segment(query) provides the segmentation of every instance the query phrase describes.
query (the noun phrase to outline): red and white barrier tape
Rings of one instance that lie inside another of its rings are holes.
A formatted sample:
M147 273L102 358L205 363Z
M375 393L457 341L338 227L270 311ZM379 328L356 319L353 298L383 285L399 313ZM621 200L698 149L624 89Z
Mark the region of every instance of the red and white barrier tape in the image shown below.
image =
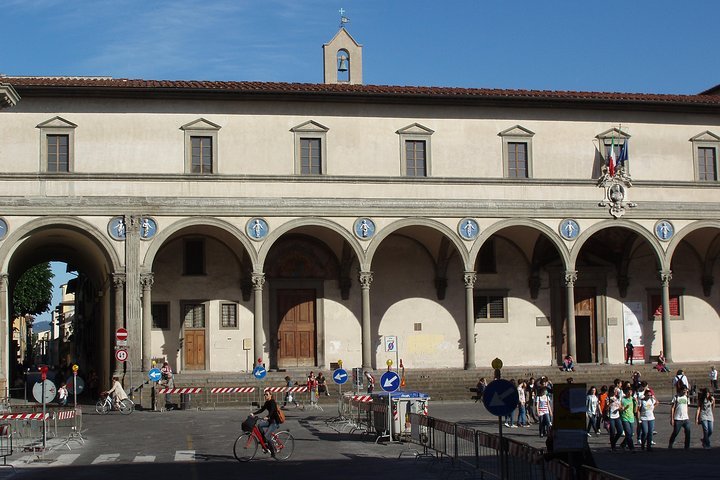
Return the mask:
M289 387L285 386L287 387L266 387L265 386L264 391L276 392L307 392L309 387L305 386L297 386Z
M48 419L50 416L49 412L44 414L40 413L20 413L18 414L4 414L0 415L0 420L16 420L20 419L25 420L39 420Z
M201 387L186 387L184 388L160 388L158 391L159 394L195 394L203 392Z
M75 410L67 410L65 411L59 411L55 412L55 419L60 420L62 420L71 419L75 417Z
M353 395L352 397L352 401L354 402L363 403L367 403L372 402L372 397L369 395Z
M211 393L215 394L226 393L252 393L256 391L256 387L215 387L211 389Z

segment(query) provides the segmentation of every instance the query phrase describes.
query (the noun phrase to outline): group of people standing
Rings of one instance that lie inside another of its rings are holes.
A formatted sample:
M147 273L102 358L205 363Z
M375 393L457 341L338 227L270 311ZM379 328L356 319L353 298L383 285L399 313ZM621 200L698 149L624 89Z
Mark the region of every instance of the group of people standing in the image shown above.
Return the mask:
M586 401L587 435L591 437L591 431L600 436L601 426L609 432L611 450L615 451L618 447L635 452L635 443L633 439L636 434L641 450L652 451L655 444L653 437L655 430L655 408L658 403L653 390L646 381L640 381L640 372L635 372L630 382L616 379L611 386L603 385L598 392L595 386L589 388ZM691 420L689 408L691 404L689 395L690 387L689 381L682 370L678 370L677 374L673 379L674 394L671 401L670 422L673 428L667 447L672 448L680 432L684 431L684 448L690 448L691 428ZM697 407L693 420L702 428L703 434L701 442L703 448L710 449L710 438L713 432L715 400L710 389L705 388L701 390L698 396ZM621 436L624 440L618 445Z
M504 426L511 428L523 427L528 428L533 424L538 424L540 437L546 437L552 424L552 398L553 384L545 375L536 380L533 376L528 379L509 380L517 389L519 399L517 408L504 418ZM482 398L487 382L485 378L481 377L476 386L477 397ZM517 420L514 419L517 411Z

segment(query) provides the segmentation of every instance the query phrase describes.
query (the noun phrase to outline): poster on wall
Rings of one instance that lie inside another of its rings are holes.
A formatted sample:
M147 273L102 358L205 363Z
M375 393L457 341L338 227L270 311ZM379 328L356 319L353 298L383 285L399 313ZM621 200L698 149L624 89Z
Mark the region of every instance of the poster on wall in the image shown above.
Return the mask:
M642 328L639 320L643 318L642 307L642 302L624 302L623 307L624 337L624 343L630 338L634 347L633 356L633 360L639 360L641 361L645 359L645 348L643 338ZM624 345L623 346L623 359L624 355Z

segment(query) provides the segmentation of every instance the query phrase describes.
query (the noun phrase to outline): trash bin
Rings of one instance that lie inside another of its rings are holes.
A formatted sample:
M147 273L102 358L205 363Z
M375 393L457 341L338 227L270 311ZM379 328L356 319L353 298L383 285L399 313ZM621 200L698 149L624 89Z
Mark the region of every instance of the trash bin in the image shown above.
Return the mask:
M187 393L181 393L180 396L180 409L183 410L187 410L191 408L191 394Z

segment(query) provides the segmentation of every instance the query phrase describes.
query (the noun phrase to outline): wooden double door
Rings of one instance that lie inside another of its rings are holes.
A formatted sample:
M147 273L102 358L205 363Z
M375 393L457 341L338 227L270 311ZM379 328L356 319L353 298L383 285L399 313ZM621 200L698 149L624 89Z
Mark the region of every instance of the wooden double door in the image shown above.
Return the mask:
M312 289L278 289L277 294L278 327L277 336L277 360L279 368L285 368L301 366L312 366L316 364L316 291Z

